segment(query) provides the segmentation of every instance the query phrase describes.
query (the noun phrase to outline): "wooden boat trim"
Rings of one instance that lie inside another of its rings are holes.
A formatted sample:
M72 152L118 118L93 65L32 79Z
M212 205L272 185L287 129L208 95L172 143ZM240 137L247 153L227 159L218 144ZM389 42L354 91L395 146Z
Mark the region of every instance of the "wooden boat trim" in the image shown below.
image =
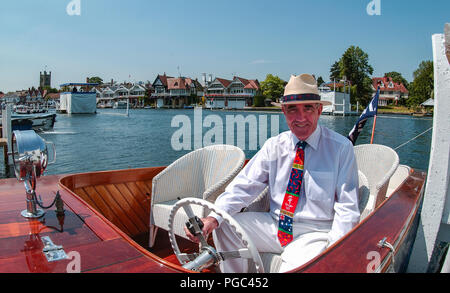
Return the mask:
M395 204L395 201L402 202L402 197L409 196L414 203L410 204L408 215L402 223L402 229L397 232L393 235L387 237L387 241L395 244L396 252L398 247L402 244L413 221L412 220L416 215L423 197L423 189L426 175L422 172L418 172L413 170L409 177L405 180L393 194L388 198L370 215L362 221L347 234L319 255L311 260L307 263L291 272L328 272L337 270L340 272L349 272L339 267L332 267L336 270L328 269L330 270L323 269L329 267L324 262L337 261L334 259L336 254L343 253L350 249L348 244L358 244L358 239L354 239L359 235L357 231L364 229L369 225L375 223L381 217L378 211L383 211L388 207ZM377 270L382 272L386 271L391 262L390 256L391 254L389 248L378 248L375 243L370 243L373 247L370 251L376 251L380 253L381 264L376 268L375 273ZM410 181L415 184L415 188L409 186ZM362 273L367 271L359 269L357 272ZM415 194L411 195L412 191ZM352 270L350 272L356 272Z
M78 241L73 242L67 232L60 234L52 232L54 236L62 239L68 249L79 248L84 252L87 262L96 263L82 271L93 272L154 271L179 272L192 272L184 269L175 262L172 256L164 259L146 249L138 243L71 189L81 185L122 183L128 180L148 180L166 167L147 168L96 172L67 175L56 175L44 176L40 178L40 193L45 193L44 202L49 201L51 196L59 189L67 210L73 219L77 221L76 233ZM349 233L324 252L293 272L331 272L335 271L356 272L366 272L366 266L368 262L365 258L367 252L373 250L380 252L380 265L375 269L380 272L385 272L392 262L390 250L386 248L379 248L375 245L386 234L388 242L393 243L397 253L405 240L408 244L410 240L407 236L417 216L423 194L425 179L425 173L413 171L410 175L388 199ZM3 241L14 241L18 243L29 233L33 233L32 227L44 228L43 233L50 233L46 226L51 224L54 219L54 214L49 211L47 224L35 221L28 226L28 222L21 219L18 212L25 204L23 199L15 195L24 191L22 184L12 179L6 179L0 184L1 206L7 212L3 216ZM24 261L23 254L18 255L19 251L12 246L11 242L4 243L10 243L5 256L12 256L0 259L1 263L7 265L2 270L23 271L28 269L22 267ZM94 254L102 247L122 248L128 251L127 258L116 254L111 254L111 259L99 262L98 257ZM19 239L14 238L16 234L9 232L18 227ZM394 218L389 216L393 211L399 214ZM8 214L13 215L14 220L8 221ZM56 270L61 270L63 264L59 264ZM361 254L352 255L355 251ZM20 262L22 266L17 267ZM9 227L10 223L14 226Z
M412 210L406 221L408 225L403 227L403 228L400 232L399 236L393 245L395 251L394 255L394 259L398 253L398 249L404 241L407 235L407 233L410 229L413 224L413 223L423 199L424 191L424 185L422 185L422 188L420 192L419 197L415 204L414 205ZM384 259L380 266L377 270L377 272L386 272L392 262L392 253L389 253L387 258ZM412 170L410 174L410 176L413 174L414 170ZM402 183L403 184L406 180Z
M423 199L425 188L424 190L425 184L425 180L424 180L421 188L417 199L406 221L408 225L403 227L403 228L400 232L399 236L395 242L393 246L394 246L395 254L389 253L387 258L381 263L380 268L383 268L379 271L386 272L392 262L392 255L396 256L398 254L398 250L405 240L408 230L409 232L411 227L414 223L414 220L416 216ZM414 170L412 169L409 176L413 176ZM425 173L421 173L425 177ZM404 184L406 180L401 183ZM400 187L396 189L398 190L400 188Z
M143 254L152 259L152 260L177 271L187 273L192 273L192 271L184 269L183 267L167 261L150 252L137 243L124 232L94 208L90 206L87 202L65 185L69 182L73 188L76 186L72 179L79 178L85 180L95 174L97 178L99 174L106 175L106 178L114 178L114 175L120 175L124 173L129 173L130 171L137 172L144 172L152 170L160 172L166 167L152 167L148 168L130 169L84 173L69 175L64 177L59 180L59 185L67 192L80 202L116 232L133 247ZM102 185L106 182L112 183L111 180L100 181ZM82 181L77 184L86 184L88 181ZM90 226L95 234L95 227ZM98 181L96 184L100 184Z
M360 223L346 236L345 236L324 252L303 266L293 271L306 271L311 267L315 266L316 261L338 248L351 234L357 230L374 216L386 205L395 200L399 192L410 193L414 190L412 188L408 188L407 183L411 176L414 176L414 170L412 170L408 178L405 179L389 198L388 198L368 217ZM395 239L394 245L395 251L402 244L412 224L412 220L417 213L420 202L423 183L419 191L420 195L414 194L415 197L419 196L419 199L416 199L415 203L408 207L410 210L408 215L402 225L400 230L393 235L391 239ZM116 230L134 246L142 252L159 261L164 264L176 269L180 269L180 267L169 262L164 261L145 249L134 241L125 233L102 215L81 198L73 192L69 190L69 192L76 195L76 197L83 201L93 212L97 214ZM389 266L391 262L391 254L388 248L379 248L382 262L377 269L379 271L385 271ZM109 178L112 178L109 175L122 172L129 172L132 170L119 170L117 171L107 171L103 173ZM100 180L95 182L91 181L89 183L99 184L104 183L119 183L111 179L106 182ZM424 175L418 176L416 179L424 181ZM79 174L79 176L89 176L89 173ZM99 171L91 174L95 174L98 180ZM149 168L139 169L146 171ZM77 186L73 185L74 189ZM418 190L416 186L416 193ZM389 239L386 241L393 241Z

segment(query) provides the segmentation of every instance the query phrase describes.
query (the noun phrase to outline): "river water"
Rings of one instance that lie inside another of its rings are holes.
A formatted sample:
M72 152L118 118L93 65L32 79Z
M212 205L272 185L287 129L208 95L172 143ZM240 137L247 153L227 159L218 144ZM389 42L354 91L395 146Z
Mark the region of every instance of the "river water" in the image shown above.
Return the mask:
M62 174L168 165L178 158L196 148L212 143L226 143L240 146L248 158L252 157L264 142L266 138L288 129L282 113L270 112L221 111L183 109L163 110L148 109L130 110L128 117L123 115L126 110L100 109L97 114L87 115L74 115L58 114L54 129L40 134L46 140L55 144L57 154L55 163L48 166L46 174ZM396 115L379 115L377 119L374 143L382 144L395 148L399 146L432 127L432 118L427 118ZM401 164L405 164L414 168L427 171L430 150L432 131L428 131L426 134L397 149ZM357 120L358 116L332 116L322 115L318 123L346 136ZM369 119L357 141L357 145L370 142L373 119ZM0 164L0 179L8 175L4 164Z

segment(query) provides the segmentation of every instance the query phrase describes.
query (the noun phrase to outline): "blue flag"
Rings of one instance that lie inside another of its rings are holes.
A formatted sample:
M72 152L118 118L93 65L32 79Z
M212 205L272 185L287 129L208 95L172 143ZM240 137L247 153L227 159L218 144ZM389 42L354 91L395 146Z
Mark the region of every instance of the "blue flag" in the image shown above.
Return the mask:
M357 122L347 137L352 141L353 145L355 145L356 140L363 128L368 118L373 117L377 115L378 106L378 102L380 90L379 86L377 90L377 91L372 100L363 112L359 118Z

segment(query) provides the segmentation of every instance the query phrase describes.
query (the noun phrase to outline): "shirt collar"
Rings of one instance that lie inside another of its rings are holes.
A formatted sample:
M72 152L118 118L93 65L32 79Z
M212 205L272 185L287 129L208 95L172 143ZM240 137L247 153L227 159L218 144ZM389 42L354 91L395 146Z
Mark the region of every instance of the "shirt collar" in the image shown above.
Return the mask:
M321 126L319 125L318 124L315 130L306 140L307 144L315 150L318 148L319 141L321 132ZM299 141L299 139L291 132L292 149L295 150L296 146Z

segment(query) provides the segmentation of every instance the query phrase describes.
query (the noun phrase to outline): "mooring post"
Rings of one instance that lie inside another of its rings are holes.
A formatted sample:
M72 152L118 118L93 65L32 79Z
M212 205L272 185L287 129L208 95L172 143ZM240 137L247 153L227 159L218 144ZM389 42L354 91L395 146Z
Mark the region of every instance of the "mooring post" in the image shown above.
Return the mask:
M2 110L2 136L3 140L2 140L4 155L4 163L7 167L9 165L8 154L8 150L12 149L11 148L11 136L12 132L11 117L11 106L9 105L8 104L4 110Z

